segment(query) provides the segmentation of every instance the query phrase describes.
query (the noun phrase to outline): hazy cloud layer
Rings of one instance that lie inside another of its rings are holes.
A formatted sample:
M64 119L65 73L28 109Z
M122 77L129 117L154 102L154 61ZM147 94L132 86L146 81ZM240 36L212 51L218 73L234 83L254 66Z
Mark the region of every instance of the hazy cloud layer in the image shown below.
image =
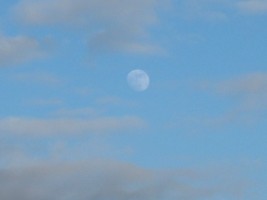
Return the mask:
M63 104L63 101L59 99L35 99L33 100L32 100L26 103L27 104L34 106L58 106Z
M264 122L265 117L261 117L267 109L267 73L263 72L256 72L238 76L224 80L218 81L210 81L203 83L201 87L205 90L220 96L221 103L226 102L230 99L235 101L232 102L232 106L221 115L216 117L211 117L208 119L203 118L202 121L206 121L207 124L219 125L232 124L236 122L248 125L252 124L256 124Z
M7 118L0 119L0 130L1 134L10 133L8 134L26 135L39 136L54 135L59 134L66 135L73 134L71 135L86 133L91 134L117 132L117 131L137 129L145 126L145 122L141 119L137 117L125 116L127 117L115 117L92 119L81 119L77 118L59 119L47 119L25 118L19 118L15 117Z
M263 73L257 72L259 73L252 73L243 75L227 80L221 82L217 84L216 89L218 92L226 94L247 95L253 95L266 94L267 90L267 73L261 72Z
M96 103L100 105L113 106L127 106L132 107L137 105L138 104L134 102L129 100L126 100L116 96L104 96L106 97L98 98L96 101Z
M237 3L239 9L244 12L253 14L257 14L266 13L267 11L267 0L242 0L244 1L239 1L238 4Z
M233 199L242 198L244 191L241 183L233 183L230 178L226 181L221 180L218 182L212 183L209 176L188 170L162 171L157 171L141 168L130 164L111 161L104 161L94 160L74 163L70 164L68 163L56 164L51 162L24 167L19 169L13 168L0 170L0 198L6 200L12 200L16 199L25 200L48 200L52 199L69 200L89 200L122 200L126 199L131 200L152 200L175 199L192 200L220 198L227 199ZM197 185L202 182L202 186Z
M188 19L197 19L218 20L223 20L227 18L227 13L225 12L226 8L227 8L233 5L234 1L233 0L231 4L228 4L228 0L221 0L217 1L207 0L183 0L178 3L178 8L180 11L180 13L178 13L179 16L184 17Z
M216 1L208 0L184 0L177 2L167 1L163 3L157 0L129 0L127 1L121 0L39 0L20 0L12 9L13 13L19 21L28 25L54 27L75 27L74 31L83 32L87 37L87 42L91 54L107 52L122 52L148 54L165 54L165 50L152 42L149 31L150 27L158 24L160 7L175 7L176 13L174 14L179 17L191 19L224 20L238 13L250 13L259 14L267 12L267 0L220 0ZM168 12L172 12L171 8Z
M198 19L215 20L225 20L237 14L243 13L244 14L258 14L267 13L267 0L183 0L179 2L177 8L180 12L176 14L180 16L180 17L184 17L188 19L195 19L200 20Z
M52 113L52 114L56 116L67 117L76 117L83 118L94 117L99 115L102 114L102 111L100 111L92 107L86 107L84 108L69 109L63 108L65 109L60 109Z
M0 35L0 67L5 66L11 64L15 64L19 63L36 58L41 57L42 53L40 45L38 41L34 39L29 37L21 36L12 37Z
M18 81L22 83L39 84L45 85L49 85L53 86L58 85L62 82L58 77L50 73L42 72L33 72L29 73L18 73L12 76L11 78L16 81Z
M152 53L159 50L160 48L142 41L146 40L147 30L148 26L154 24L157 20L155 9L158 0L131 0L127 1L121 0L112 0L108 1L104 0L41 0L37 1L31 0L22 0L15 6L14 10L15 14L19 20L27 24L38 25L71 25L80 26L79 30L87 31L89 34L93 33L90 38L89 45L93 51L101 51L110 50L115 51L119 50L144 53Z
M56 24L58 23L63 24L70 24L72 23L77 24L81 23L94 25L99 22L100 24L111 23L109 26L118 26L123 24L137 30L144 28L141 26L154 22L156 18L155 16L154 9L156 2L155 0L138 0L134 1L112 0L108 1L102 0L53 0L41 0L37 1L31 0L23 0L19 2L16 8L17 13L26 23L37 24Z
M261 72L263 73L252 73L244 75L239 76L229 80L223 81L217 85L216 90L221 94L234 98L239 102L235 109L231 111L228 115L232 118L246 118L246 121L251 121L255 123L260 122L264 119L262 116L266 112L267 108L267 73Z

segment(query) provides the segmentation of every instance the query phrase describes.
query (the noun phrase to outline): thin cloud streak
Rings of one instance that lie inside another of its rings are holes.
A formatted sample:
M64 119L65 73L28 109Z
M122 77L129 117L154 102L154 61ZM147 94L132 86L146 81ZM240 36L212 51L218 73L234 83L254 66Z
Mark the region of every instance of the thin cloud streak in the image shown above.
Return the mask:
M193 200L202 199L210 199L218 197L230 199L242 198L245 193L245 189L241 183L232 183L230 176L228 180L221 180L217 183L213 183L208 176L203 176L200 172L189 170L172 170L174 171L145 169L131 164L108 160L93 160L73 163L60 163L46 162L20 168L12 168L0 170L0 198L7 200L19 199L24 200L45 200L54 199L71 200L69 199L83 200L87 199L100 200L106 199L117 200L127 199L132 200L137 200L148 199L146 200L179 199ZM205 187L198 187L198 182L205 182Z
M242 1L238 2L237 6L239 10L245 13L252 14L258 14L267 13L267 1L265 0L244 0L246 1Z
M76 117L74 118L80 117L85 118L94 117L99 115L103 113L103 112L96 109L92 107L86 107L82 108L67 109L67 108L60 109L52 113L52 115L58 116L61 117L69 117L71 118Z
M154 25L158 20L156 9L158 2L157 0L137 0L133 1L113 0L109 1L103 0L53 0L45 0L36 1L28 0L21 0L12 10L13 14L17 16L18 20L25 24L47 26L59 25L62 27L71 26L75 26L78 30L87 32L90 39L88 40L89 47L92 52L118 51L151 54L161 51L160 48L153 44L149 44L148 39L149 38L148 27Z
M12 76L11 79L18 81L22 83L26 83L37 84L56 86L61 84L62 82L62 80L56 76L50 73L42 72L32 72L30 73L18 73Z
M39 42L33 38L29 37L22 36L18 36L12 37L8 36L0 35L0 67L12 64L17 64L34 59L41 57L45 54L44 53Z
M267 90L267 73L261 72L254 72L256 73L252 73L243 75L224 81L223 81L216 86L216 90L221 93L230 94L249 95L264 94Z
M236 15L253 14L257 15L258 14L263 14L267 13L267 0L180 0L175 10L179 10L177 16L185 19L196 20L219 21L227 21Z
M145 127L145 122L141 119L137 117L131 116L127 116L123 117L111 117L92 119L69 118L65 119L48 119L26 118L12 117L8 118L4 118L0 119L0 130L1 134L10 134L27 136L41 136L64 135L91 134L106 133L111 133L129 130L133 130L143 128Z
M219 81L206 81L202 83L198 84L199 88L200 89L221 97L222 104L225 101L232 100L232 106L226 110L221 115L213 117L202 117L193 120L209 125L224 126L237 123L240 124L251 125L255 126L257 124L261 123L265 123L264 113L266 112L267 108L267 72L252 72L252 73L240 75L235 77Z

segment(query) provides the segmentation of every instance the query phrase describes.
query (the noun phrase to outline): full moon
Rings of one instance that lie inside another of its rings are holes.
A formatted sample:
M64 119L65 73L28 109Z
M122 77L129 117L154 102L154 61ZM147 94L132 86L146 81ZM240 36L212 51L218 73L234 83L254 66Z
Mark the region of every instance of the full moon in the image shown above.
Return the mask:
M149 77L145 71L139 69L135 69L128 73L127 80L128 83L130 87L136 91L143 91L147 89L149 85L150 81Z

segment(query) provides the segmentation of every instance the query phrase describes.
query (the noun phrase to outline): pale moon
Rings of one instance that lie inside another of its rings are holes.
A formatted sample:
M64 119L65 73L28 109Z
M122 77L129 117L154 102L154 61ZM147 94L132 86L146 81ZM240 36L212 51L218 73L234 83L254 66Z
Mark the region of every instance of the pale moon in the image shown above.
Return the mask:
M149 86L150 82L150 79L146 72L143 72L145 71L139 69L135 69L128 73L127 80L128 83L130 87L136 91L142 91L146 90Z

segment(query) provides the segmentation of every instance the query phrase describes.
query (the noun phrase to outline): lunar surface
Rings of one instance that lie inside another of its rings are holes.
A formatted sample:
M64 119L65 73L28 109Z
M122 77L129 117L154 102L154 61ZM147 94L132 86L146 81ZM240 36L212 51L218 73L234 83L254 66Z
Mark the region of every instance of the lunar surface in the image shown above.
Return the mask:
M133 90L138 91L145 91L149 86L150 81L149 77L145 71L139 69L135 69L130 72L129 73L127 77L127 81L129 85Z

